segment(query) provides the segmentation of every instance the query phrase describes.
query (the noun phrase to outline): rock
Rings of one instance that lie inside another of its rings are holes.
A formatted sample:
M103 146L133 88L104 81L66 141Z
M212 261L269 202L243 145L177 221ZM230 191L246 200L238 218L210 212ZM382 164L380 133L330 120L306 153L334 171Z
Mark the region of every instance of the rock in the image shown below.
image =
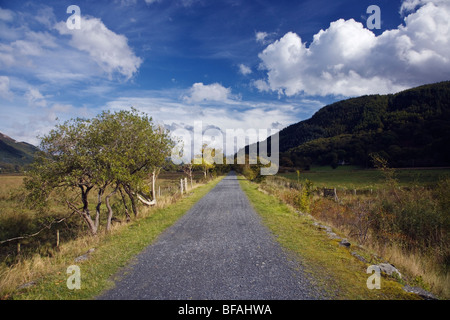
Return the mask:
M395 272L401 279L401 274L398 269L394 268L396 267L388 263L381 263L377 265L380 269L383 272L390 276L392 276Z
M18 289L19 290L28 288L37 284L36 283L35 281L31 281L31 282L26 283L19 286Z
M336 239L341 240L342 238L338 236L338 235L333 232L327 232L328 235L330 239Z
M339 245L346 247L350 247L351 243L346 239L342 239L339 243Z
M355 257L359 260L363 262L364 263L368 263L368 261L366 259L355 252L353 252L355 251L351 252L351 255Z
M92 248L88 250L85 254L80 256L74 259L76 260L73 261L77 262L81 262L89 259L90 255L90 253L94 252L95 250L95 248Z
M75 262L81 262L89 259L89 255L87 254L83 254L85 255L82 255L74 259Z
M410 293L414 293L418 295L426 300L438 300L433 294L419 287L413 287L406 285L402 287L403 290Z

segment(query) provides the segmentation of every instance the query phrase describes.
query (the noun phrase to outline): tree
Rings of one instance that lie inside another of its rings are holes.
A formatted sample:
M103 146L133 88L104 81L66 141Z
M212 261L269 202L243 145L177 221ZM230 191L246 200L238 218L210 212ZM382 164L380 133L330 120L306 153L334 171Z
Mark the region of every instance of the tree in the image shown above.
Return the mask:
M206 143L202 145L201 154L195 155L193 162L194 168L200 168L204 174L204 178L206 179L209 171L214 168L215 164L215 160L218 156L222 157L220 150L217 150L210 147Z
M145 185L145 181L147 177L152 176L153 188L153 201L155 198L154 190L157 175L170 153L173 143L169 136L169 132L162 127L154 125L151 118L144 114L133 109L130 111L122 111L112 114L109 112L102 113L99 118L99 127L102 128L97 136L104 135L98 143L105 146L104 157L107 170L112 179L119 188L123 189L130 199L133 212L136 217L138 213L137 200L141 198L139 195L145 189L149 189Z
M26 180L26 186L30 190L29 199L43 207L52 191L61 189L68 190L73 194L77 189L79 198L70 199L66 197L65 201L72 211L79 213L88 226L91 234L95 235L98 230L103 196L109 190L105 200L108 211L106 230L110 229L113 212L110 203L111 197L119 191L128 216L125 193L129 197L134 215L138 216L137 200L149 173L156 173L169 155L173 143L165 129L152 123L152 119L145 114L133 109L129 111L120 111L113 113L106 111L91 120L77 119L68 121L52 130L41 142L40 152ZM93 190L97 190L97 201L95 218L93 218L89 210L89 193ZM76 202L81 200L81 208Z
M78 119L68 121L52 130L49 134L42 139L40 146L41 151L37 153L35 161L32 165L25 180L25 185L30 192L29 198L34 204L42 207L46 205L52 191L56 189L62 189L62 191L74 191L79 190L78 197L73 199L65 196L65 201L71 210L78 213L87 224L90 232L94 235L97 233L99 222L99 212L97 211L95 217L92 218L89 207L89 195L92 189L98 184L97 165L93 160L95 151L90 144L88 139L89 135L90 120ZM76 200L81 201L81 207L76 205ZM59 194L65 194L65 192Z

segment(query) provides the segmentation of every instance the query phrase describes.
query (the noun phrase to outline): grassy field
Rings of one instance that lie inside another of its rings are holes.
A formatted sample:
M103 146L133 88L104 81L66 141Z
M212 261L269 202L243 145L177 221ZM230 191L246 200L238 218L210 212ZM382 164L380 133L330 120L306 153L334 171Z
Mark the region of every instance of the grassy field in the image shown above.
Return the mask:
M300 215L291 207L281 202L277 197L261 192L258 185L241 178L240 183L255 209L261 216L264 222L275 235L280 244L290 252L296 255L306 270L311 276L312 282L325 290L330 299L389 299L402 300L417 299L417 295L409 294L402 290L402 285L393 278L383 276L380 290L369 290L366 284L368 276L366 270L369 264L363 263L351 255L351 251L367 256L362 249L353 246L350 250L339 245L337 240L330 240L325 233L313 226L313 220L305 215Z
M300 171L300 183L306 179L313 182L315 186L319 187L334 188L359 189L377 189L383 186L384 180L384 176L379 170L373 169L363 169L353 166L340 166L334 170L330 167L313 167L308 171ZM446 176L450 176L450 168L443 169L425 168L419 168L415 169L396 169L395 176L400 186L407 186L416 185L425 186L434 185L442 178ZM298 177L296 172L291 172L287 173L282 173L277 175L296 181Z
M448 214L450 191L449 169L414 169L396 170L397 182L385 178L382 172L375 170L359 170L349 167L341 167L335 170L328 168L314 168L309 172L301 172L299 182L295 172L266 178L258 187L299 211L308 213L322 223L331 227L338 233L352 242L362 246L379 256L385 257L391 263L403 270L412 284L418 285L444 299L450 298L449 238L450 218ZM320 191L324 187L337 189L337 198L326 198ZM304 183L306 178L314 184ZM372 188L374 192L366 192Z
M159 234L172 224L220 181L220 177L206 184L195 184L192 190L188 184L189 194L182 196L178 194L172 195L179 183L182 173L175 173L171 175L167 175L158 181L165 188L172 184L174 190L161 196L156 207L142 207L139 219L134 217L130 223L114 223L112 232L108 234L101 232L95 237L90 236L82 230L77 230L71 238L62 232L63 240L58 248L54 247L55 233L54 228L38 236L21 241L23 250L18 255L16 251L16 241L3 244L1 248L5 254L0 261L0 299L90 299L112 284L110 277L122 266L126 264L132 257L157 238ZM25 227L38 229L43 217L24 210L14 193L21 193L16 188L20 187L23 177L19 176L1 176L0 178L0 184L2 192L0 196L0 230L6 225L13 227L22 220L26 220ZM74 264L74 258L85 253L91 248L95 248L95 252L91 254L92 258L88 261L79 263L82 274L82 290L69 290L66 286L67 275L66 270L68 266ZM30 282L34 285L27 289L17 290L19 286ZM80 223L80 217L73 216L74 223ZM19 229L13 232L21 234ZM29 233L28 229L23 233ZM75 229L80 227L76 224Z
M90 299L104 289L112 285L110 277L119 268L127 263L131 257L155 239L159 233L174 222L217 183L218 179L207 185L198 187L186 197L178 197L179 179L184 176L181 172L160 174L156 188L161 187L161 196L157 208L145 209L141 219L134 219L130 224L120 223L114 225L113 233L107 235L103 232L96 237L87 237L79 216L74 216L68 221L65 229L61 226L62 245L58 248L54 247L55 236L53 228L41 236L22 241L22 251L20 255L16 255L16 242L0 245L0 249L5 253L0 261L0 299ZM368 276L365 271L367 266L354 258L347 249L340 246L312 225L310 217L298 213L287 200L299 200L294 197L298 192L280 184L281 178L269 177L264 184L271 185L278 194L261 192L263 186L240 180L241 184L255 208L283 246L303 258L308 272L318 281L317 285L323 286L333 299L413 299L417 297L403 292L400 284L392 278L382 278L382 290L368 290L365 284ZM37 229L48 220L61 215L62 206L55 204L41 216L24 208L20 187L24 177L16 175L0 175L0 242L7 229L14 229L16 234L25 234ZM383 174L375 170L361 170L351 167L340 167L335 170L325 167L300 173L300 183L306 179L314 182L314 187L332 187L352 189L373 188L382 190L385 186ZM334 231L344 237L351 235L344 223L351 223L356 209L361 210L366 202L374 204L369 193L362 197L351 194L341 198L341 203L335 203L331 200L317 198L311 207L311 214L331 223ZM397 178L402 186L426 186L435 184L440 178L450 174L450 169L397 170ZM403 190L401 201L411 202L409 198L420 200L420 204L409 205L407 212L417 212L414 216L420 218L420 212L435 218L436 205L431 208L432 191L423 192L417 187ZM83 290L69 291L65 285L67 265L73 264L73 259L92 247L96 248L91 260L81 263ZM389 259L403 268L412 267L411 261L417 261L417 278L419 283L428 269L423 267L425 260L413 253L411 259L399 251L394 257L389 250ZM352 246L352 250L372 261L373 256L365 252L362 247ZM30 281L36 282L30 289L17 291L17 287ZM450 279L436 276L436 281L442 282L441 293ZM281 174L297 182L297 173ZM202 180L202 172L197 172L193 180ZM387 253L384 246L380 252ZM405 207L399 204L402 213ZM414 190L421 193L413 195ZM434 260L428 259L429 265Z

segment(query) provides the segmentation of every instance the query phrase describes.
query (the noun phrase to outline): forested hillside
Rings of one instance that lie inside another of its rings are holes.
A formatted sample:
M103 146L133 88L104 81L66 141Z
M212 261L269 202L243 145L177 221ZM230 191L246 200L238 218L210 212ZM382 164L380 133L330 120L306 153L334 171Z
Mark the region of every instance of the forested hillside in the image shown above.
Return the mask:
M0 173L9 172L16 172L21 170L23 166L32 162L34 154L38 149L34 146L25 142L18 142L11 138L1 133L0 134Z
M324 107L317 112L309 119L290 126L280 131L280 150L281 166L306 168L312 165L330 165L334 167L340 164L352 164L366 167L371 166L370 153L377 153L388 161L390 166L399 167L432 166L450 166L450 95L450 81L416 87L396 94L386 95L373 95L354 98L334 103Z

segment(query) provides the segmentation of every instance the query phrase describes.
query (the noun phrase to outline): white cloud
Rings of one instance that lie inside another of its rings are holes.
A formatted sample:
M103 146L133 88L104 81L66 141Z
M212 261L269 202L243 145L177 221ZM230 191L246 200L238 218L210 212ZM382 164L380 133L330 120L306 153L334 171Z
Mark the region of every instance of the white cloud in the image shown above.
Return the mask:
M178 99L180 92L161 92L147 91L138 93L139 96L131 96L121 97L110 101L101 108L107 110L121 110L133 107L151 116L156 123L161 124L173 132L177 129L184 129L192 133L196 122L201 122L203 127L203 132L207 131L204 138L208 141L209 135L212 131L225 133L227 129L234 130L241 129L245 131L252 129L271 129L278 130L288 125L303 119L299 117L299 111L303 108L303 104L296 103L270 102L246 101L238 101L229 99L225 101L200 105L183 103L183 99ZM314 103L313 101L308 101L308 105Z
M259 31L260 32L255 32L255 38L256 42L260 43L264 45L265 45L271 42L271 39L269 38L273 38L276 34L277 33L270 33Z
M265 39L268 35L268 33L264 32L256 32L255 35L256 41L259 42L264 42Z
M76 29L72 30L68 29L65 22L60 22L54 26L62 35L71 35L70 45L79 50L89 53L91 59L97 63L103 71L111 77L115 73L119 73L128 80L137 72L143 60L136 56L128 44L127 38L123 35L117 34L106 27L100 19L84 15L81 18L81 29Z
M251 68L243 64L240 64L239 67L239 72L243 75L247 75L252 73L252 72Z
M30 88L25 94L24 96L30 105L34 106L38 106L43 107L47 106L47 102L45 98L38 89L34 88Z
M231 96L231 89L223 87L220 83L214 83L209 85L205 85L202 83L196 83L189 89L189 95L184 97L184 100L189 103L198 103L206 101L227 101Z
M375 93L392 93L416 85L450 79L450 3L441 1L435 3L428 1L411 1L404 2L404 8L410 10L420 4L420 8L405 18L405 24L393 30L388 30L378 36L353 19L347 20L340 19L331 23L328 29L318 31L308 48L297 34L290 32L268 46L259 56L267 73L267 78L255 81L253 85L262 91L273 91L290 96L303 92L310 95L337 95L352 96Z
M151 4L163 1L161 0L145 0L146 4Z
M10 90L10 81L9 77L5 76L0 76L0 97L7 99L11 99L13 97L13 93Z
M11 22L14 18L14 12L10 10L6 9L4 9L0 8L0 20L5 21Z
M418 7L420 7L428 3L432 3L441 5L444 4L448 3L448 0L404 0L400 8L400 13L403 15L409 13L413 11Z
M44 25L48 28L51 28L56 22L56 16L54 15L53 8L47 6L41 7L43 8L38 9L37 14L34 15L34 18L39 22Z
M13 67L17 67L16 70L25 67L28 69L28 73L35 71L37 66L33 63L33 59L37 57L46 57L49 53L48 49L53 49L57 47L56 38L47 32L36 32L28 30L26 27L23 27L24 30L20 38L8 44L4 43L0 43L0 65L6 68ZM55 64L55 61L51 62Z

